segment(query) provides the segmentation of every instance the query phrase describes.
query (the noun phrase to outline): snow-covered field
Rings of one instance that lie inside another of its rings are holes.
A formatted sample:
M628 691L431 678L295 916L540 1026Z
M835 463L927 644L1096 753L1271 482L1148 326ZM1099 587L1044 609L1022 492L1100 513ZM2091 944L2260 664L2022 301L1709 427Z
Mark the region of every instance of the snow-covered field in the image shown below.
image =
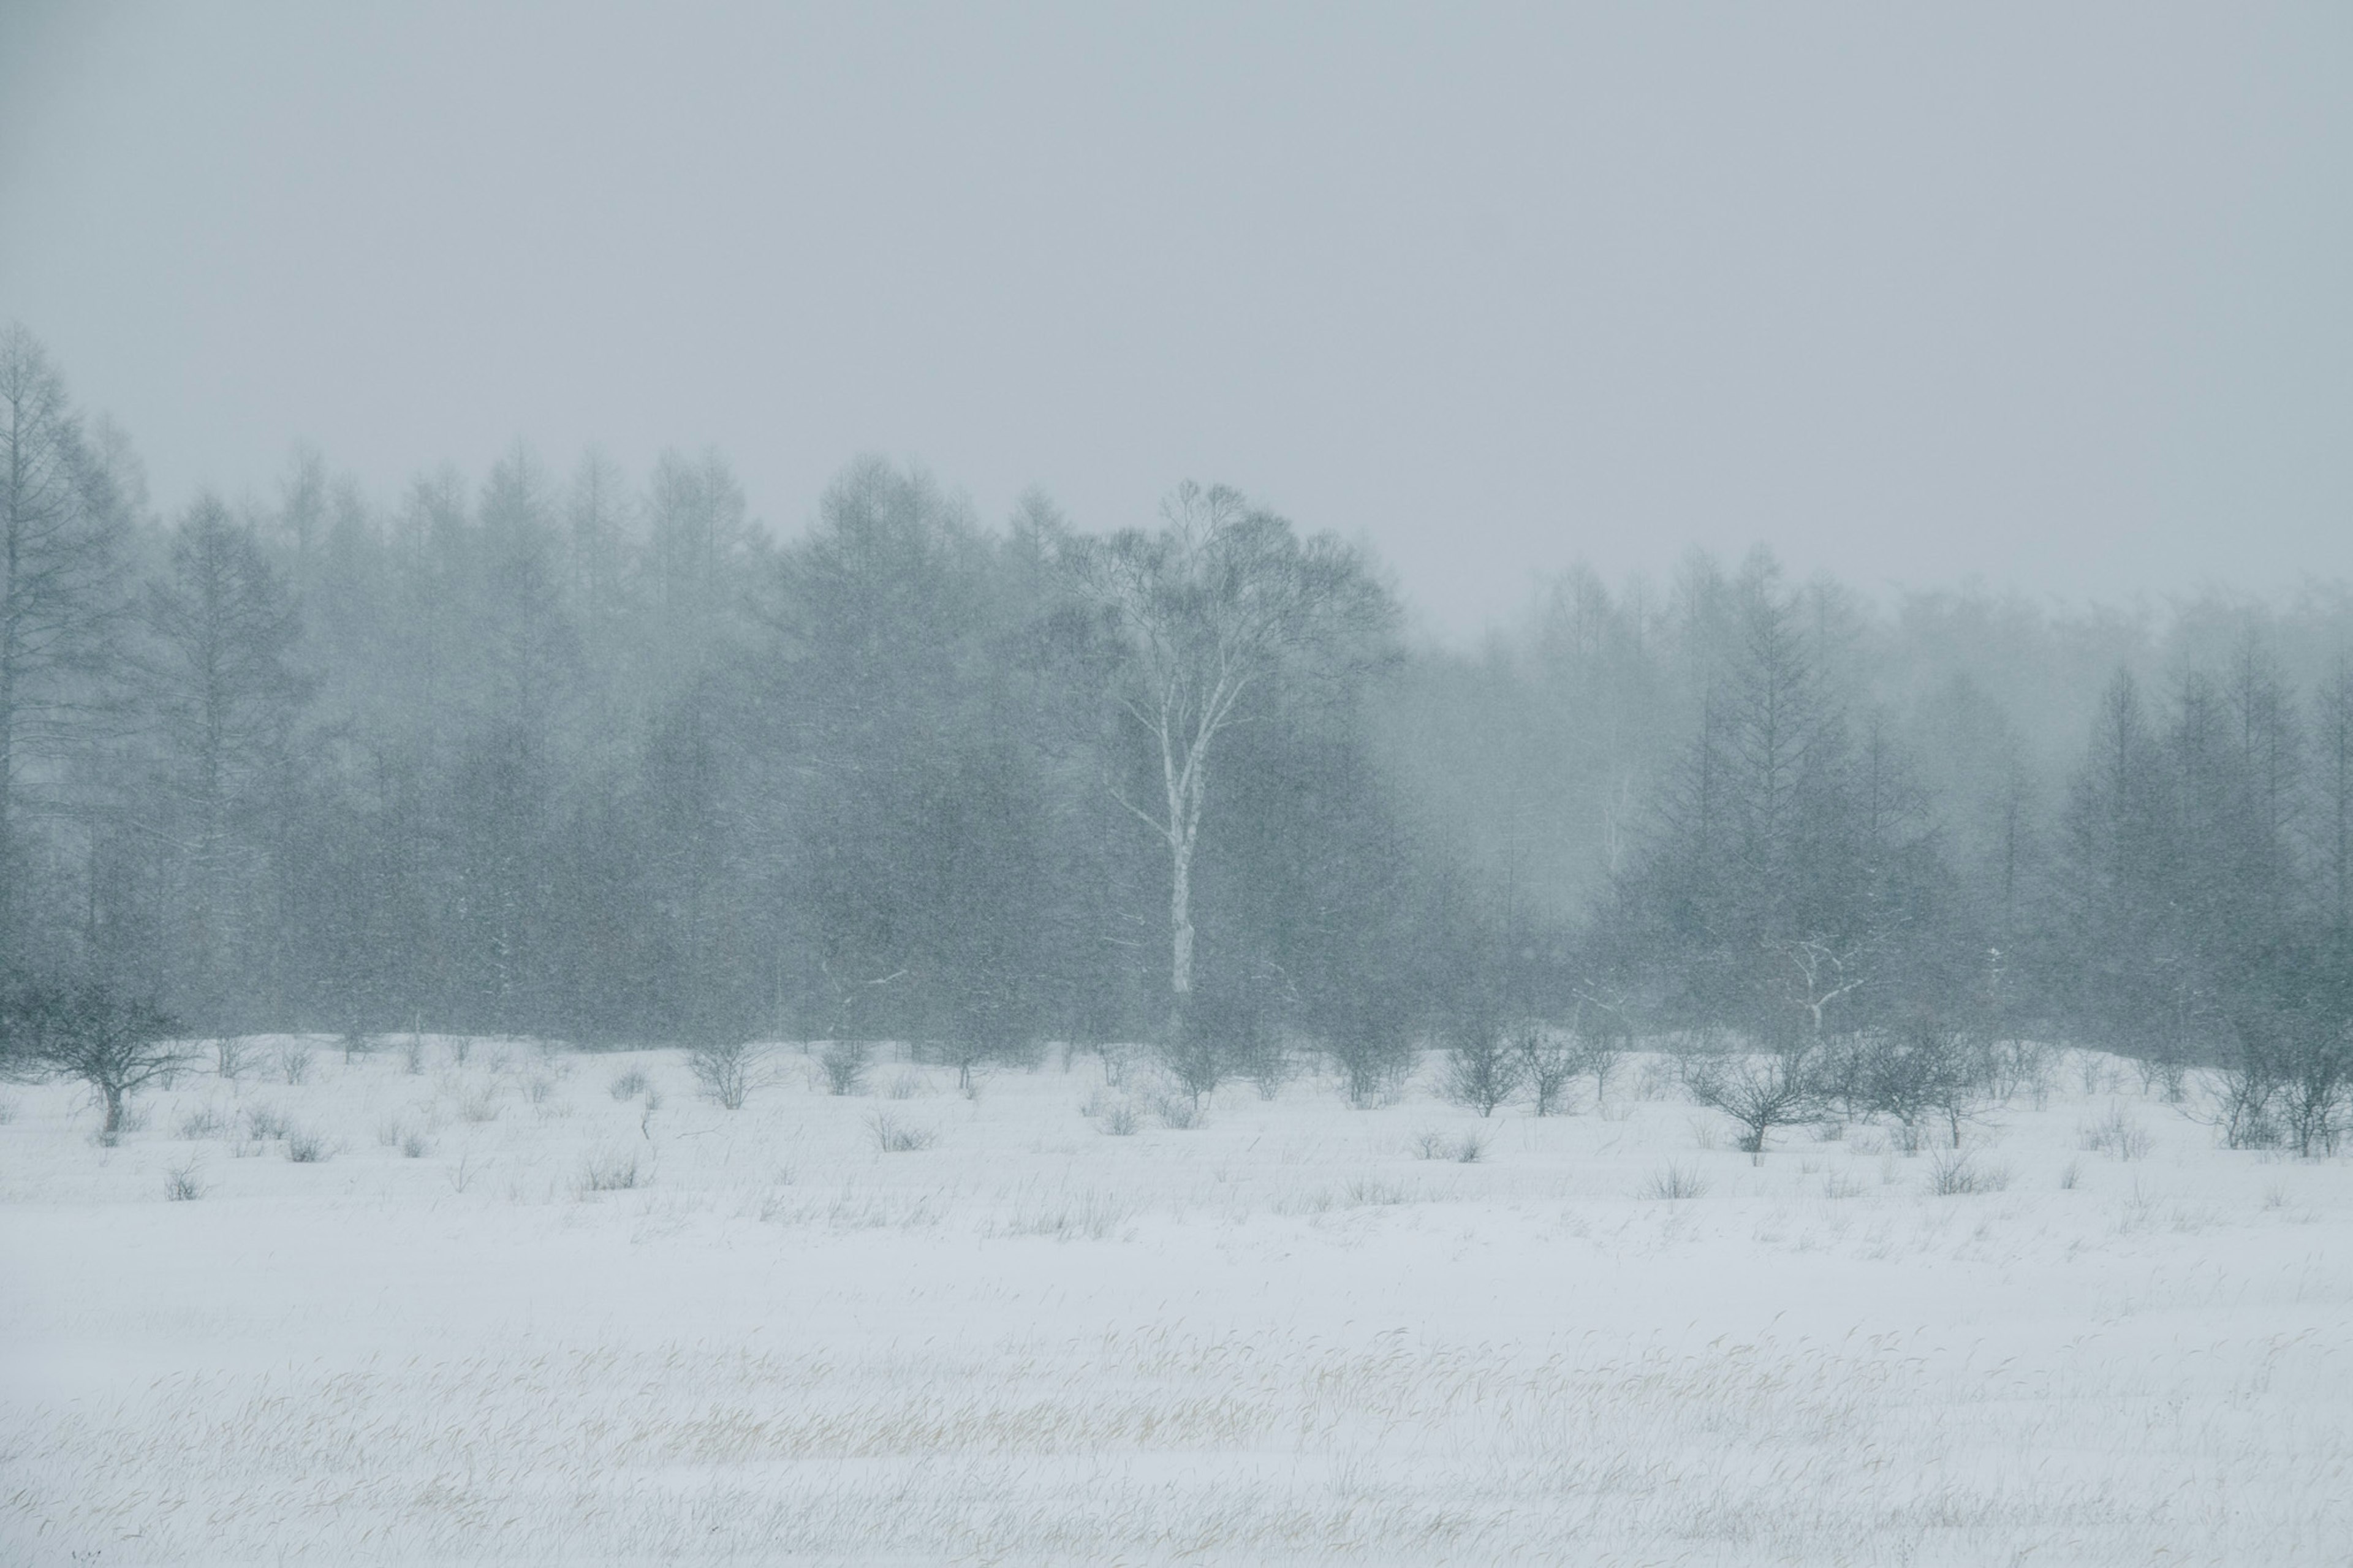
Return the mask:
M1892 1153L1883 1131L1787 1134L1757 1166L1647 1058L1573 1117L1477 1119L1414 1084L1395 1106L1359 1111L1312 1078L1262 1101L1246 1084L1221 1090L1204 1126L1176 1131L1144 1110L1128 1136L1097 1060L994 1074L967 1100L946 1071L881 1063L865 1095L836 1099L797 1049L739 1112L702 1100L677 1054L587 1055L428 1038L414 1072L397 1047L350 1065L322 1038L294 1085L263 1040L237 1081L202 1072L142 1102L145 1126L100 1149L86 1097L64 1085L7 1090L0 1142L0 1560L58 1563L649 1562L2064 1563L2353 1563L2353 1164L2235 1152L2103 1058L2063 1058L2044 1107L2021 1097L1969 1134L1979 1193L1938 1195L1938 1155ZM876 1118L923 1143L885 1152Z

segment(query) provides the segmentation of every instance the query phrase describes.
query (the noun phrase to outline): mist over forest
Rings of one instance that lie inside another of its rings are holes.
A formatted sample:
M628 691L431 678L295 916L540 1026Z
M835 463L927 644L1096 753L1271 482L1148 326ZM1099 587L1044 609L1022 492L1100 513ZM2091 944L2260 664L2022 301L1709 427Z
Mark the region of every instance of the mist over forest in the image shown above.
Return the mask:
M723 453L670 452L645 473L515 446L482 472L427 467L396 494L369 493L305 447L262 495L150 497L131 433L79 411L61 367L21 325L0 344L0 970L19 991L101 985L206 1037L268 1030L488 1032L612 1046L804 1037L904 1040L940 1060L1028 1059L1047 1041L1156 1040L1211 1084L1302 1052L1324 1055L1366 1090L1482 1017L1540 1019L1634 1035L1704 1030L1765 1042L1870 1026L2109 1044L2179 1069L2309 1026L2336 1040L2348 1016L2353 786L2353 601L2341 583L2265 602L2215 590L2159 604L2063 605L1968 587L1892 594L1781 570L1767 543L1736 561L1694 555L1664 582L1562 575L1472 648L1408 637L1413 586L1341 539L1347 518L1278 519L1213 481L1142 475L1127 518L1069 518L1035 493L1007 517L976 516L948 477L870 458L847 464L798 528L755 520Z

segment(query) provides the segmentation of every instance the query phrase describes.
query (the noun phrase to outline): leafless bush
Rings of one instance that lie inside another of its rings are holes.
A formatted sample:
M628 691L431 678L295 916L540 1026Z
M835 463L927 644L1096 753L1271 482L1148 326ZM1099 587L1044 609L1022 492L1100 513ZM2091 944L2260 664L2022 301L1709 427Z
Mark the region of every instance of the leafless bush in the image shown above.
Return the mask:
M635 1153L604 1152L590 1155L584 1163L575 1183L575 1190L582 1194L611 1191L631 1190L639 1185L641 1177L638 1159Z
M1528 1022L1515 1029L1511 1046L1521 1080L1531 1095L1533 1113L1541 1118L1566 1112L1572 1083L1585 1068L1584 1055L1576 1039L1563 1031Z
M460 1100L458 1108L459 1119L472 1124L484 1124L496 1120L501 1109L496 1090L492 1086L485 1085L478 1088Z
M1481 1016L1459 1020L1447 1049L1442 1091L1449 1100L1469 1108L1484 1119L1518 1090L1523 1067L1507 1033L1498 1020Z
M190 1161L168 1170L166 1173L165 1195L168 1201L178 1202L195 1201L204 1196L206 1189L200 1176L196 1162Z
M1983 1052L1984 1087L1990 1097L2005 1106L2024 1092L2039 1109L2048 1100L2053 1054L2051 1047L2039 1042L2012 1038L1990 1042Z
M1943 1121L1952 1147L1958 1148L1963 1125L1976 1118L1984 1100L1986 1071L1982 1052L1958 1026L1933 1014L1921 1012L1890 1026L1863 1031L1856 1037L1859 1080L1853 1091L1865 1112L1892 1118L1900 1127L1899 1145L1907 1154L1919 1149L1926 1123Z
M380 1147L392 1148L398 1146L404 1132L403 1123L396 1118L391 1118L379 1122L376 1131L376 1142Z
M2152 1140L2146 1129L2126 1114L2121 1106L2112 1106L2106 1116L2098 1121L2081 1123L2078 1129L2079 1146L2088 1152L2107 1153L2121 1161L2144 1159L2151 1151Z
M1623 1041L1631 1037L1613 1031L1581 1036L1577 1047L1577 1069L1593 1079L1597 1104L1606 1100L1608 1086L1623 1060Z
M930 1148L937 1140L937 1130L899 1122L888 1115L878 1112L868 1118L868 1126L879 1151L884 1152L919 1152Z
M1324 1051L1342 1076L1350 1103L1362 1109L1392 1101L1417 1064L1417 1048L1403 1009L1376 995L1358 999L1345 1016L1336 1021L1323 1041Z
M401 1052L404 1071L410 1076L423 1075L426 1064L426 1048L421 1034L412 1033L402 1042Z
M1096 1119L1098 1129L1108 1136L1131 1136L1139 1130L1140 1119L1134 1105L1124 1098L1114 1103L1108 1105Z
M524 1091L527 1101L534 1107L545 1105L554 1093L555 1083L553 1078L543 1075L534 1074L525 1081Z
M226 1128L226 1120L217 1106L206 1103L189 1111L181 1118L177 1129L178 1136L185 1141L217 1136Z
M449 1055L452 1065L461 1068L469 1064L475 1043L474 1037L470 1035L456 1037L449 1043Z
M247 1107L244 1115L248 1136L258 1142L285 1138L290 1131L290 1124L284 1114L274 1108L260 1103Z
M355 1028L344 1031L339 1041L345 1065L352 1065L373 1055L380 1043L375 1037L363 1030Z
M306 1044L294 1040L281 1042L273 1058L275 1068L288 1086L301 1086L308 1081L313 1062L313 1054Z
M399 1147L403 1158L417 1159L425 1157L431 1150L432 1144L424 1132L416 1129L409 1129L404 1131Z
M290 1128L285 1134L284 1152L289 1162L300 1163L323 1163L332 1156L333 1149L324 1137L311 1131Z
M2303 1158L2334 1152L2348 1131L2348 1111L2353 1110L2353 1026L2331 1006L2310 1003L2300 1005L2246 1006L2234 1019L2239 1049L2219 1076L2221 1117L2230 1146L2240 1148L2290 1146Z
M1181 1087L1158 1084L1146 1089L1146 1099L1153 1113L1166 1128L1177 1131L1196 1130L1207 1122L1207 1110L1203 1103Z
M1969 1152L1949 1149L1932 1157L1929 1189L1938 1196L1967 1195L2001 1191L2010 1184L2010 1173L2005 1168L1978 1165Z
M1455 1139L1437 1131L1426 1131L1416 1135L1410 1147L1417 1159L1471 1163L1481 1163L1490 1146L1488 1141L1472 1132Z
M688 1067L706 1097L730 1111L741 1109L752 1089L763 1080L765 1054L764 1047L748 1041L724 1040L701 1043L689 1047L686 1058Z
M838 1039L828 1043L818 1060L829 1094L839 1097L860 1093L865 1087L871 1058L871 1045L868 1041ZM901 1074L902 1082L913 1075ZM893 1095L903 1100L906 1095Z
M634 1099L648 1089L649 1079L642 1069L632 1068L616 1077L608 1086L611 1096L616 1101L627 1101Z
M1652 1173L1644 1185L1643 1195L1656 1199L1674 1201L1695 1199L1704 1195L1708 1189L1707 1182L1695 1172L1677 1164L1671 1164Z

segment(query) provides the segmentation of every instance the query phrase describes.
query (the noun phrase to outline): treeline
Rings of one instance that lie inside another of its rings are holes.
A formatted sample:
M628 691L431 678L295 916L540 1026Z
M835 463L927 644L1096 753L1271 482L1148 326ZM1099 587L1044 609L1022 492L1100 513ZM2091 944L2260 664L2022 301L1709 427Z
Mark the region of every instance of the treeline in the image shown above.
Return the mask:
M747 518L742 493L720 458L665 457L640 489L593 455L561 481L517 449L474 486L445 470L380 510L301 458L274 503L237 509L201 497L164 527L142 515L133 468L83 430L39 346L18 331L5 343L0 403L20 482L0 499L21 565L8 585L0 733L14 748L0 805L0 953L13 980L62 984L92 977L161 1003L190 1030L431 1028L641 1041L782 1035L915 1039L949 1050L1015 1051L1036 1040L1158 1037L1175 1011L1171 879L1180 865L1198 928L1181 978L1187 1006L1241 1031L1410 1016L1439 969L1452 886L1417 849L1366 740L1364 690L1398 658L1393 608L1356 555L1214 492L1180 493L1162 527L1122 539L1083 539L1039 501L994 531L921 476L861 463L828 491L806 536L780 545ZM1189 794L1172 798L1163 734L1183 743Z
M1696 559L1662 591L1563 578L1525 621L1472 655L1409 646L1373 564L1219 490L1179 489L1152 529L1090 536L1033 498L994 530L921 475L868 462L843 474L795 539L768 535L720 458L665 456L640 486L593 454L560 477L517 447L475 483L445 469L381 506L301 456L274 498L149 515L127 442L77 417L40 346L16 329L0 345L7 578L0 602L0 960L13 986L100 984L159 1003L193 1030L425 1028L687 1043L767 1036L912 1039L952 1054L1015 1054L1039 1039L1155 1038L1196 1078L1278 1070L1289 1046L1312 1040L1370 1093L1422 1037L1538 1017L1606 1032L1711 1031L1779 1047L1934 1018L1982 1034L2078 1038L2176 1063L2242 1057L2251 1039L2342 1038L2348 1008L2349 616L2341 592L2276 608L2208 598L2162 613L2060 615L1983 595L1912 595L1883 613L1830 581L1793 584L1761 553L1734 572Z

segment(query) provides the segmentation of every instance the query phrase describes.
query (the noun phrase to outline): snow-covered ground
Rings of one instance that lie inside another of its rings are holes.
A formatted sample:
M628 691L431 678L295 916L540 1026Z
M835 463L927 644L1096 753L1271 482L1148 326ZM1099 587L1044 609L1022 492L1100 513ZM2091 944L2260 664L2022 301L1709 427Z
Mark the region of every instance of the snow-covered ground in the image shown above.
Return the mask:
M2021 1097L1968 1134L1982 1192L1938 1196L1936 1153L1895 1154L1883 1131L1788 1134L1756 1165L1646 1058L1572 1117L1476 1119L1415 1085L1393 1107L1352 1110L1327 1082L1221 1090L1204 1126L1176 1131L1144 1110L1127 1136L1099 1061L993 1074L969 1100L944 1071L881 1063L865 1095L836 1099L797 1049L737 1112L700 1099L678 1054L588 1055L437 1038L349 1064L320 1039L305 1083L288 1084L270 1039L236 1082L201 1072L140 1103L145 1125L101 1149L87 1099L68 1086L9 1089L0 1137L0 1559L35 1563L2346 1563L2353 1552L2353 1164L2235 1152L2103 1058L2063 1058L2044 1107ZM878 1116L923 1142L885 1152Z

